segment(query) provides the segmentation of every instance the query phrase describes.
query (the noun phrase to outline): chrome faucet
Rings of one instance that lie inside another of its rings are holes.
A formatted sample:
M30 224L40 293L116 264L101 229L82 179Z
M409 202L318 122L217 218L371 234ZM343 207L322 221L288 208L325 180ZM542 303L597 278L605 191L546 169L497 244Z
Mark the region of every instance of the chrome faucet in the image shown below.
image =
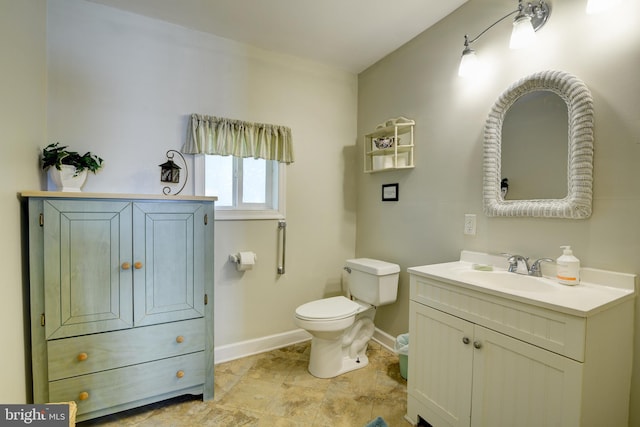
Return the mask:
M508 271L511 272L521 274L529 274L530 271L528 263L529 258L519 255L510 255L508 259L509 265ZM527 273L521 273L522 268L520 267L524 267L524 271Z
M529 271L529 275L536 277L542 277L541 264L543 262L554 262L554 260L550 258L543 258L536 260L531 266Z
M507 257L509 263L508 272L511 272L519 274L527 274L531 276L538 277L542 277L541 264L543 262L554 262L554 260L550 258L543 258L537 259L530 267L528 263L529 259L530 258L519 255L502 254Z

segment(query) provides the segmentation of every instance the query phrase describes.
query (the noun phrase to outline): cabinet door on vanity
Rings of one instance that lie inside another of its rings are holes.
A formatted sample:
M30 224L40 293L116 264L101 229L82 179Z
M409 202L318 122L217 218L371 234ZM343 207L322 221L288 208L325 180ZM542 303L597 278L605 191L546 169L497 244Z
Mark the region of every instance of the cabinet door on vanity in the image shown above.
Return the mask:
M131 204L127 202L66 200L45 200L43 206L44 222L44 277L46 328L46 339L59 338L128 328L132 327L132 282L131 271L120 265L131 258Z
M582 375L582 364L576 361L480 326L475 325L474 343L478 346L473 358L472 426L508 426L521 427L548 426L567 427L580 425L580 410Z
M133 208L134 322L135 326L140 326L203 317L204 313L205 238L206 213L205 204L193 203L135 202Z
M473 343L474 324L418 303L410 301L410 322L411 340L409 360L408 394L426 410L420 415L434 425L463 426L470 426L473 355ZM414 404L410 399L409 412L412 416Z

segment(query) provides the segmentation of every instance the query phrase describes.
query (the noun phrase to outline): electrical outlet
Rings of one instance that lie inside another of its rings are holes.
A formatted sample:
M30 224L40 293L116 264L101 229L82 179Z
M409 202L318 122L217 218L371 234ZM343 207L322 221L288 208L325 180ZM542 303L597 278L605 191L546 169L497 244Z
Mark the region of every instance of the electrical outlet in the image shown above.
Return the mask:
M475 235L476 233L476 215L474 214L465 214L464 225L464 234L467 235Z

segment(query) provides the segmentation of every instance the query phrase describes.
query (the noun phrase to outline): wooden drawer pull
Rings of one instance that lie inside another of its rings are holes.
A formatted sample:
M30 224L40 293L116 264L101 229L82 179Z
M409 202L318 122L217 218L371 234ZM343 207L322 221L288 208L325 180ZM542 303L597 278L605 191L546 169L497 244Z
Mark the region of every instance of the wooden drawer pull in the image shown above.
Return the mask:
M79 354L78 353L77 360L81 362L87 360L88 358L88 354L85 352L83 352Z
M85 391L84 391L79 394L78 399L82 401L87 400L89 397L89 393Z
M140 261L134 263L134 268L137 269L141 269L143 266L142 262L138 262Z
M184 336L177 336L176 338L176 342L179 343L183 343L185 339Z
M131 268L131 264L129 262L126 262L122 263L121 267L123 270L127 270Z
M180 370L178 372L177 370L176 377L179 378L183 378L185 374L184 371Z

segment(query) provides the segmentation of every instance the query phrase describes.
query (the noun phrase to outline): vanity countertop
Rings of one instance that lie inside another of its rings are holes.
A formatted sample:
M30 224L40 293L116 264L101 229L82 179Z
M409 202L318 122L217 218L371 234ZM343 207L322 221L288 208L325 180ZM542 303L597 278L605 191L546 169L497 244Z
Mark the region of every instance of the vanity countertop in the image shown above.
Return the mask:
M467 289L501 297L581 317L591 316L612 306L634 298L636 293L636 275L582 267L580 284L573 286L562 285L549 277L534 277L507 272L503 266L505 262L497 257L463 250L459 261L413 267L407 270L411 274L434 279ZM492 265L494 271L480 271L473 268L475 264Z

